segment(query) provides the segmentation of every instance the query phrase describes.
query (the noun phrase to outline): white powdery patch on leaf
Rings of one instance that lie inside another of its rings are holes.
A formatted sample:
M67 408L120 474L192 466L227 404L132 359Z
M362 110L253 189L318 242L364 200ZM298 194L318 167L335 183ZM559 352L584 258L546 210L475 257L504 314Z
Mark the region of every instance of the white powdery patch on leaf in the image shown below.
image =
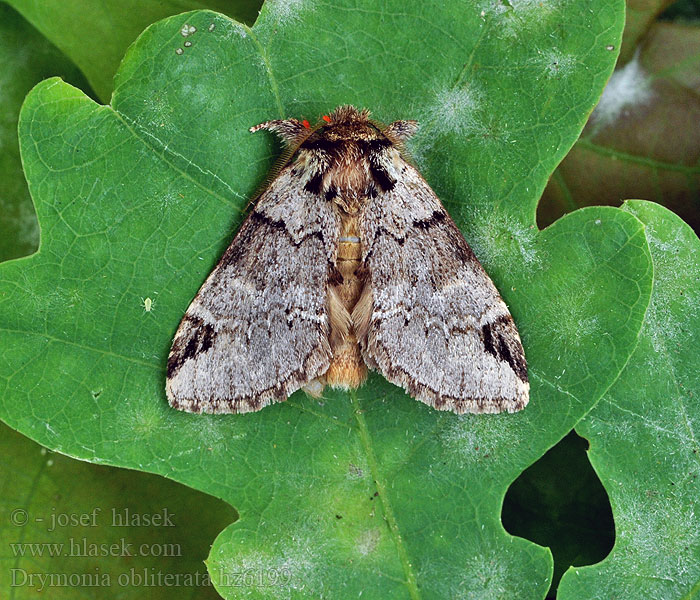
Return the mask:
M549 333L551 346L563 348L568 352L573 349L584 347L592 343L603 334L596 307L596 297L594 291L581 286L574 285L565 287L557 286L552 296L552 300L545 310L546 322L551 323Z
M378 528L373 528L361 532L356 538L355 543L356 541L355 547L356 551L360 556L365 557L372 554L376 549L379 544L382 537L382 531Z
M157 208L162 212L166 211L179 203L184 199L184 195L175 191L171 190L154 199L157 203Z
M466 142L489 148L492 152L501 151L503 147L513 143L512 136L503 120L491 112L488 104L485 100L485 94L478 84L470 82L457 88L443 88L436 92L431 102L424 108L406 112L419 121L420 128L416 136L409 141L408 148L414 163L421 169L425 169L428 157L441 142L441 136L453 136L461 143Z
M686 505L679 501L671 501L667 498L657 497L637 499L616 515L619 543L626 544L626 551L622 561L627 570L640 571L640 565L653 565L653 573L644 573L663 579L684 581L689 575L698 571L694 555L700 540L700 523L692 505Z
M235 440L244 439L247 435L245 431L236 431L237 427L232 427L231 420L227 420L220 415L207 415L193 422L192 431L201 442L201 446L208 449L217 448L225 445Z
M471 218L473 225L473 233L468 240L476 255L485 263L513 263L512 267L519 270L523 263L531 269L541 265L542 259L536 247L537 228L533 226L528 226L503 213L496 213L491 209L475 209Z
M218 586L223 589L235 589L244 595L240 597L259 597L262 592L273 590L285 590L287 595L280 597L288 597L300 592L312 597L323 589L324 574L328 567L326 555L312 535L304 538L296 537L287 538L287 543L277 542L268 545L269 551L262 551L241 546L233 548L229 545L227 551L234 552L233 556L221 559L212 559L209 565Z
M477 555L468 560L466 566L457 582L457 588L453 597L466 600L495 600L510 597L515 597L514 581L509 581L510 577L502 557L495 553L490 556Z
M543 63L547 74L551 77L566 77L573 73L576 62L576 57L572 55L562 53L554 49L552 49L545 52L543 52L539 62Z
M500 600L506 598L521 598L527 595L523 589L509 562L510 557L504 557L502 552L497 549L488 548L488 543L482 554L468 557L460 568L453 566L446 568L444 563L439 563L429 560L424 561L420 574L422 578L435 582L436 591L440 598L450 598L454 600Z
M497 25L494 29L494 35L513 37L529 32L535 27L540 27L547 17L553 13L564 9L562 0L508 0L488 0L477 7L482 19L494 19Z
M647 332L650 336L655 352L673 353L678 343L684 343L687 332L687 321L696 320L700 297L697 286L689 283L685 274L676 271L676 251L679 246L675 243L661 240L656 234L654 226L651 222L646 228L646 234L655 265L653 295L647 314ZM682 320L678 320L678 310L681 306L686 316Z
M449 454L457 463L462 464L466 462L473 462L488 451L484 446L486 442L480 435L465 424L460 418L456 418L452 424L443 432L439 436L445 450L449 450ZM491 450L492 443L489 447Z
M550 11L556 8L559 8L562 3L558 0L509 0L509 3L515 11Z
M653 93L650 78L641 65L637 54L628 64L614 72L603 92L602 96L591 117L591 121L597 126L606 126L612 123L622 116L628 114L632 108L645 105L652 99Z
M164 417L166 415L156 403L144 403L141 399L133 398L132 399L124 398L124 408L118 414L118 422L119 426L117 430L125 432L118 441L124 441L141 440L155 435L159 432L170 429L170 422Z
M484 125L477 119L476 114L482 104L481 93L473 87L446 89L438 92L435 100L428 109L428 120L431 124L432 129L446 133L456 133L462 135L478 132L484 130Z
M172 120L174 112L174 108L165 97L158 95L154 95L144 100L144 106L145 108L143 118L139 120L142 125L144 124L153 136L161 136L165 133L172 133L177 129Z
M476 463L485 459L503 458L501 450L514 448L518 442L511 427L507 422L508 416L490 416L465 414L452 418L448 426L438 434L443 450L442 456L454 464L462 466Z
M265 21L271 23L275 28L283 25L300 21L303 16L314 9L313 3L309 0L267 0L264 5L264 9L268 15Z
M226 40L230 40L234 37L247 38L248 34L247 28L243 25L236 22L231 21L226 24L224 39Z

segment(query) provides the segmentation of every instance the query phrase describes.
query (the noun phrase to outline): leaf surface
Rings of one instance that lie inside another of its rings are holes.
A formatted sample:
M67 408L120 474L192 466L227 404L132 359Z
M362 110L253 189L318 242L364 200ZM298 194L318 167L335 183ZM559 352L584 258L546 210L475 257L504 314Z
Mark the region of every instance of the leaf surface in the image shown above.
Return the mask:
M203 563L213 536L235 518L235 512L221 501L153 475L89 464L50 452L0 423L0 450L7 466L0 477L0 534L4 547L0 560L0 586L9 600L33 599L42 594L57 600L72 600L84 590L100 590L100 597L116 598L106 590L117 590L119 599L144 598L144 588L152 600L163 598L213 600L219 597L212 586ZM198 512L198 520L188 518L194 512Z
M562 578L557 597L561 599L632 597L675 599L695 598L700 590L700 523L697 516L700 511L700 409L697 396L700 385L700 241L690 228L671 212L656 204L642 201L628 201L623 208L643 221L653 261L654 277L653 292L638 345L626 368L605 396L577 427L577 431L590 440L590 461L609 492L616 525L616 543L610 555L598 565L570 569Z
M6 0L46 37L78 65L99 97L107 103L113 90L113 77L127 48L138 36L145 27L167 16L195 9L214 9L245 22L253 23L261 4L260 0L103 0L99 2L86 2L78 0Z
M2 67L2 93L0 97L0 213L0 261L24 256L36 250L39 242L39 229L20 160L17 129L20 107L25 96L35 84L49 76L58 75L77 85L86 85L85 80L75 66L10 7L0 3L0 63Z
M39 254L0 267L0 348L0 377L3 419L25 434L69 455L160 473L229 501L242 517L218 537L208 564L223 597L240 597L235 574L254 572L243 591L252 597L304 597L349 597L364 591L374 597L544 597L552 573L547 550L505 533L500 522L501 503L509 482L570 430L617 378L634 350L651 293L652 269L643 223L629 212L604 207L579 210L541 232L533 225L536 202L550 173L575 140L612 69L622 29L622 4L591 0L586 3L516 3L465 10L463 4L345 3L269 3L252 29L208 11L175 16L150 27L130 49L117 75L112 107L102 107L57 79L39 84L27 99L20 122L23 159L43 230ZM169 409L164 398L164 367L172 336L185 308L228 243L250 197L279 150L269 137L248 135L250 125L279 116L315 118L344 103L370 107L377 119L418 118L424 126L411 148L418 166L442 199L510 305L525 344L533 387L530 407L515 415L459 417L430 410L376 375L356 393L329 392L321 403L298 393L284 403L244 417L187 415Z

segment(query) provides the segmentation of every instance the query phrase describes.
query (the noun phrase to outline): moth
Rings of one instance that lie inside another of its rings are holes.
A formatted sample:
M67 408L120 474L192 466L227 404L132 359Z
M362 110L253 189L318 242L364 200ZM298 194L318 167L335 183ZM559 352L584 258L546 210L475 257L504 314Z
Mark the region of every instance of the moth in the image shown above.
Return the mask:
M418 130L417 121L399 120L386 126L370 119L369 111L342 105L314 126L294 118L268 121L251 128L252 132L267 130L275 133L288 145L285 163L260 196L221 259L190 304L175 335L167 364L167 397L174 408L197 413L246 413L283 400L300 388L319 396L324 386L351 389L365 382L368 368L377 371L415 398L439 410L478 413L515 412L528 404L529 388L526 361L517 328L499 293L432 189L407 159L402 145Z

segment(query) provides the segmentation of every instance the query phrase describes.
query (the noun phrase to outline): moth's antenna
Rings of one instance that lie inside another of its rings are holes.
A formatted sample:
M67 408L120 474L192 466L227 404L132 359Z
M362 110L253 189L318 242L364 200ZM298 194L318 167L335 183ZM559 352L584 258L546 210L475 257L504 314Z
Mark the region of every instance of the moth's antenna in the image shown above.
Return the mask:
M325 124L321 122L312 127L305 118L301 123L304 127L304 132L296 137L293 142L288 143L276 160L267 175L257 187L254 193L244 209L246 212L250 206L255 203L288 163L303 143ZM265 128L264 123L257 126L251 127L250 130L253 133Z
M413 167L416 167L412 157L406 146L406 142L418 128L418 123L415 121L401 121L392 123L388 126L382 122L375 119L369 119L369 123L372 125L390 141L399 152L402 158ZM397 127L397 123L405 123L410 125L411 129L410 134L405 136L397 135Z

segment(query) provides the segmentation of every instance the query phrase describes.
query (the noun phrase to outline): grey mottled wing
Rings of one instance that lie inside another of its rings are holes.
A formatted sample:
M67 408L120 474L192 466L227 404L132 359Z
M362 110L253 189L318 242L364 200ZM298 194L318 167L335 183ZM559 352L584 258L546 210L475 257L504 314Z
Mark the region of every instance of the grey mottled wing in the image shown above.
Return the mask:
M356 321L364 360L392 382L402 386L414 397L440 410L481 413L515 412L528 403L529 388L526 363L520 339L512 318L500 295L433 191L414 168L401 160L393 165L396 182L393 188L371 199L360 218L364 266L367 272L365 294L353 316Z
M181 410L210 413L240 413L258 410L269 403L284 400L292 393L327 370L331 356L327 294L329 270L334 267L339 233L338 219L330 203L304 190L287 166L268 187L189 307L176 333L168 360L166 392L171 405Z

